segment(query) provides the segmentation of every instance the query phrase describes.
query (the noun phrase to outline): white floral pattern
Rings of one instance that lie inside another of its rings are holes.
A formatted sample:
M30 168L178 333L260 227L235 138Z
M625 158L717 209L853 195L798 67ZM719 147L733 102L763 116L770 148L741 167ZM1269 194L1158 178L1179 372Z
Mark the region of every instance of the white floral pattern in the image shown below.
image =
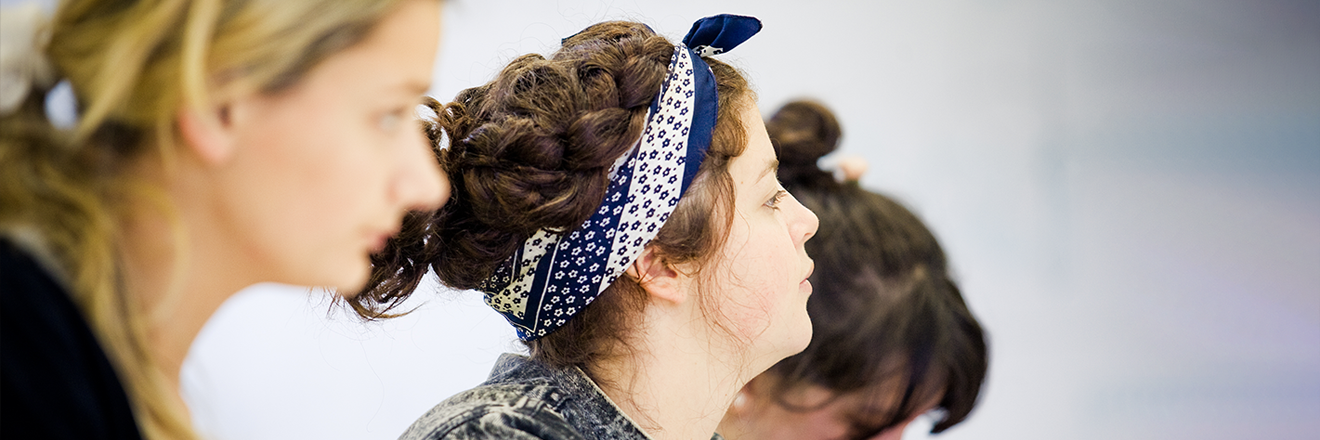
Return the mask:
M677 205L683 191L694 175L710 139L698 140L698 152L689 151L696 102L699 98L714 100L713 81L708 81L711 90L697 94L692 51L680 44L676 46L669 68L669 75L648 114L646 127L636 146L610 169L611 182L601 206L588 220L574 230L559 234L544 229L537 232L489 278L479 286L490 306L507 317L523 340L536 339L560 327L613 283L657 234ZM714 77L702 61L698 67L703 75ZM707 112L708 121L698 122L713 126L715 112Z

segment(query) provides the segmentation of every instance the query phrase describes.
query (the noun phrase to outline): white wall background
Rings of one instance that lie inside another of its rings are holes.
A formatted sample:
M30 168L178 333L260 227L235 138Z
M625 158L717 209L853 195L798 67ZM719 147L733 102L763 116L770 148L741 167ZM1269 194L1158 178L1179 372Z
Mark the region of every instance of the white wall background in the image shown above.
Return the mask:
M816 97L836 109L844 127L843 154L862 155L873 165L863 184L897 196L925 218L947 247L968 301L991 336L992 367L981 405L969 420L938 439L1313 439L1320 435L1320 3L1304 0L1141 0L679 1L655 2L450 0L446 5L445 34L433 94L444 99L489 79L507 60L527 52L550 53L561 38L601 19L637 19L678 40L697 17L726 12L758 16L766 24L762 33L723 58L744 68L758 87L764 113L795 97ZM472 293L440 292L432 285L414 297L415 314L385 323L361 324L306 289L259 285L237 295L213 318L195 344L183 376L197 425L216 439L390 439L440 399L479 383L498 353L516 348L511 329ZM914 428L907 438L926 438Z

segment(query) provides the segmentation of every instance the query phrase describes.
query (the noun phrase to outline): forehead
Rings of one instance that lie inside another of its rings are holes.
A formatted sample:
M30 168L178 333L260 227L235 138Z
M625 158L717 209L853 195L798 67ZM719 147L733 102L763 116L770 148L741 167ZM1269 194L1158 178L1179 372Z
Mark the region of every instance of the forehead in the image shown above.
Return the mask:
M439 41L439 5L435 2L410 0L402 2L376 24L362 41L330 56L314 69L307 82L326 82L339 87L342 93L373 94L395 92L405 94L420 94L429 87L434 57ZM342 88L342 84L352 84L356 87Z
M937 408L944 393L932 393L925 395L918 390L910 397L919 401L908 404L908 408L916 409L904 414L895 414L904 411L902 402L905 389L892 386L875 385L865 389L850 392L841 396L827 407L839 417L859 424L874 425L888 422L896 415L901 415L904 419L926 413Z
M747 145L742 154L734 158L730 163L730 173L738 184L752 184L759 180L769 172L773 175L776 162L776 155L768 135L760 112L754 102L741 103L742 109L738 112L746 132Z

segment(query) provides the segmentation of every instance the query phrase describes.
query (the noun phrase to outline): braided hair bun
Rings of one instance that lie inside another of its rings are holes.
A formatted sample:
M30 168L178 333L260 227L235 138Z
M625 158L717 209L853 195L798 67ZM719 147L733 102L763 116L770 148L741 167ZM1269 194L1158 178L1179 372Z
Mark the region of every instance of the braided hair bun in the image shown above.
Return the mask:
M586 221L605 198L609 168L635 145L645 127L648 109L662 86L675 45L641 23L605 21L564 40L562 47L548 59L535 53L515 58L489 83L460 92L453 102L445 104L432 100L427 104L436 114L425 125L438 159L453 185L451 200L437 212L414 212L405 219L402 231L373 259L373 273L363 293L346 300L362 317L384 317L414 290L430 267L444 285L459 289L474 289L538 230L568 231ZM752 96L747 83L735 69L716 60L706 59L715 74L721 108L711 145L693 186L717 186L731 198L732 183L727 178L727 161L741 153L746 141L734 102ZM710 253L721 227L706 227L711 206L685 208L682 202L655 242L675 241L675 261ZM701 189L684 197L708 201L725 197L703 197Z

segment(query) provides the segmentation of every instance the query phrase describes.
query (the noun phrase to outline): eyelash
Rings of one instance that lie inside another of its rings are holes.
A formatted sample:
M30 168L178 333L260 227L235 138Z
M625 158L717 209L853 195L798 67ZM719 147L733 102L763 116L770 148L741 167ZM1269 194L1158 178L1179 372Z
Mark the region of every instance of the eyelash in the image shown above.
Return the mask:
M378 119L378 126L382 131L389 132L394 132L402 123L406 118L407 108L400 108L398 109L392 110L380 115Z
M775 194L772 198L765 203L765 207L766 206L775 210L779 210L780 209L779 205L785 197L789 195L787 191L780 189Z

